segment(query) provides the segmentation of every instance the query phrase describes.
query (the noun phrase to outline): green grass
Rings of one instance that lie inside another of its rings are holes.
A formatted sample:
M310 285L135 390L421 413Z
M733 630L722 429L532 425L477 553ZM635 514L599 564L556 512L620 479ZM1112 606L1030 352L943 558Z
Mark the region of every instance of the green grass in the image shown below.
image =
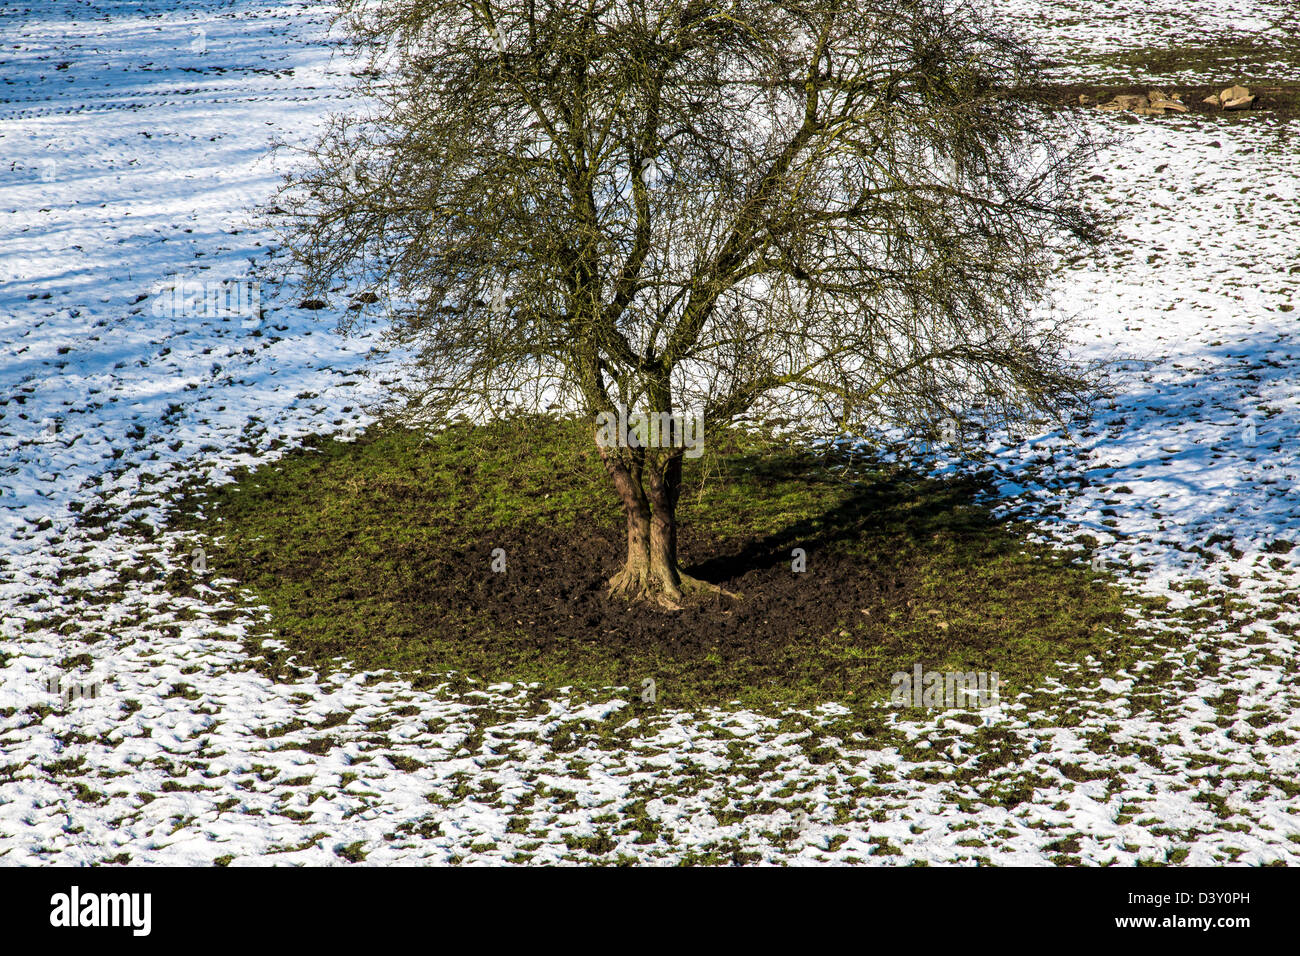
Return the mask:
M972 481L944 482L877 465L867 457L829 458L739 433L710 434L706 456L687 463L681 512L684 561L732 555L747 546L778 557L797 545L835 558L856 577L818 603L820 620L754 623L751 630L712 623L726 637L709 646L677 646L671 639L638 641L612 636L538 642L547 621L504 621L473 604L489 574L482 556L495 537L535 528L558 541L621 525L621 516L585 427L569 422L530 420L483 427L455 426L433 436L397 428L378 431L350 444L324 439L180 503L173 526L200 533L214 577L235 579L271 610L270 635L288 644L288 652L263 651L263 666L272 672L337 668L340 657L362 668L390 668L410 675L418 686L522 680L599 695L655 679L661 706L690 707L731 703L771 710L836 701L860 710L887 699L892 673L912 669L998 671L1004 697L1038 683L1059 662L1094 657L1104 668L1124 666L1134 651L1128 598L1106 578L1026 539L1025 528L993 520ZM596 575L617 554L588 554L573 568L556 558L555 575ZM185 594L196 582L186 559L168 585ZM751 588L741 603L765 596Z
M1264 41L1252 36L1213 38L1207 42L1145 47L1129 47L1116 51L1084 53L1073 59L1072 67L1082 70L1104 69L1109 77L1131 79L1141 76L1158 76L1197 75L1226 88L1236 82L1259 86L1277 85L1280 78L1300 64L1300 54L1295 45Z

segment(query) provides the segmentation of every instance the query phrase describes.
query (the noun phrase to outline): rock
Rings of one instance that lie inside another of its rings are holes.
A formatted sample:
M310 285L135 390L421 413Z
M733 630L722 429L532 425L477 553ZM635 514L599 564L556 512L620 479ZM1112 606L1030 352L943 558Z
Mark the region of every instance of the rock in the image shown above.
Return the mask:
M1235 85L1222 91L1219 95L1220 100L1225 104L1232 100L1240 99L1251 96L1249 89L1239 85Z
M1182 95L1178 93L1170 94L1158 89L1151 89L1148 94L1149 105L1154 108L1171 109L1180 112L1187 112L1187 108L1182 102Z
M1110 102L1097 104L1097 109L1104 111L1131 111L1142 116L1161 116L1169 112L1186 113L1190 108L1182 102L1182 94L1172 93L1153 87L1145 94L1117 94ZM1084 102L1086 96L1080 95L1080 103ZM1220 102L1215 98L1216 105Z
M1222 102L1217 94L1212 94L1204 99L1202 102L1207 105L1215 106L1217 107L1222 105Z
M1080 106L1087 106L1093 104L1093 98L1086 94L1080 94L1078 98L1078 102Z
M1138 95L1117 95L1112 101L1120 110L1134 110L1149 106L1149 101L1146 96Z
M1252 94L1241 97L1228 100L1223 104L1223 110L1246 110L1251 109L1256 99Z

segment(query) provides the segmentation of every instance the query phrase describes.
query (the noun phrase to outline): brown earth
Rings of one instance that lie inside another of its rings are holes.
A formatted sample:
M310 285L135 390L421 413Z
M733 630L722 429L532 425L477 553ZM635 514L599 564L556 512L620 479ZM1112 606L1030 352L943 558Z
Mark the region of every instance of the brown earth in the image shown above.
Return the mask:
M659 648L675 657L691 657L710 652L767 660L779 657L781 647L798 635L832 633L844 620L864 620L863 610L893 604L914 586L915 566L899 564L897 551L888 566L875 566L861 555L849 555L816 530L796 525L777 536L715 543L691 534L689 522L682 523L681 556L683 571L740 595L734 599L720 595L673 612L608 599L605 584L619 568L626 538L620 524L580 526L571 530L530 529L495 533L472 546L467 554L427 569L418 603L468 613L472 619L459 625L465 637L474 634L485 617L499 629L527 629L539 647L589 641ZM503 574L488 572L494 548L506 551L507 571ZM864 515L830 516L830 525L844 532ZM806 571L792 570L793 548L805 549Z
M1261 113L1284 119L1290 119L1300 116L1300 85L1260 85L1244 84L1258 97L1253 109L1245 111L1227 111L1201 102L1208 96L1218 94L1234 83L1226 81L1214 86L1189 86L1174 84L1150 84L1119 86L1101 86L1086 84L1066 84L1037 87L1029 91L1032 98L1055 105L1078 106L1079 95L1086 94L1096 103L1108 102L1119 95L1145 95L1151 88L1159 88L1170 94L1179 93L1189 113L1180 115L1207 115L1235 121L1241 117ZM1139 117L1133 114L1138 119L1159 121L1162 117ZM1095 104L1079 108L1095 110Z

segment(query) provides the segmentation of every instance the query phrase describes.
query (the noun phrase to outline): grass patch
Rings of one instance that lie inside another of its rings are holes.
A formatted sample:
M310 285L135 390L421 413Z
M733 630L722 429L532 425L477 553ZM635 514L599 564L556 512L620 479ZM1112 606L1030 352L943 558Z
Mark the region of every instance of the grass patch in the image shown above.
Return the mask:
M479 427L455 426L437 434L386 428L347 444L324 438L218 488L197 492L178 506L172 525L205 535L211 575L237 579L273 612L269 636L288 644L285 652L262 651L262 666L274 672L295 666L329 670L342 657L363 668L390 668L410 674L417 684L523 681L596 693L655 681L658 705L688 707L736 702L759 709L837 701L857 709L886 700L892 674L920 664L928 670L997 671L1004 696L1038 681L1055 663L1093 657L1104 666L1121 666L1131 658L1125 596L1106 578L1026 539L1025 528L993 519L975 480L938 481L879 464L866 455L818 454L736 432L710 434L708 455L686 463L680 550L686 570L742 594L740 599L668 613L610 602L601 589L622 559L622 517L583 423L538 419ZM793 548L807 551L807 572L791 571ZM507 573L491 571L494 549L506 551ZM169 583L188 591L187 561Z
M1072 70L1105 77L1156 80L1164 78L1204 77L1225 87L1239 81L1246 85L1273 86L1300 67L1300 53L1294 45L1248 36L1214 38L1208 42L1144 47L1130 47L1115 51L1082 53L1072 58L1069 65Z

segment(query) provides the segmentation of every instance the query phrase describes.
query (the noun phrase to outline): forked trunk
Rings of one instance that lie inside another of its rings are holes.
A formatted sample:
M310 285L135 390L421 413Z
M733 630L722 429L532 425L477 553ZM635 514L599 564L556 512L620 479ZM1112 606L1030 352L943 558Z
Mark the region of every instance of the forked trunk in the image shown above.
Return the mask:
M716 592L720 590L682 573L678 563L676 506L681 492L682 454L648 457L644 449L630 449L625 458L615 450L599 447L602 460L625 510L627 529L627 553L623 567L609 582L610 595L635 602L648 602L670 609L679 609L689 593Z

